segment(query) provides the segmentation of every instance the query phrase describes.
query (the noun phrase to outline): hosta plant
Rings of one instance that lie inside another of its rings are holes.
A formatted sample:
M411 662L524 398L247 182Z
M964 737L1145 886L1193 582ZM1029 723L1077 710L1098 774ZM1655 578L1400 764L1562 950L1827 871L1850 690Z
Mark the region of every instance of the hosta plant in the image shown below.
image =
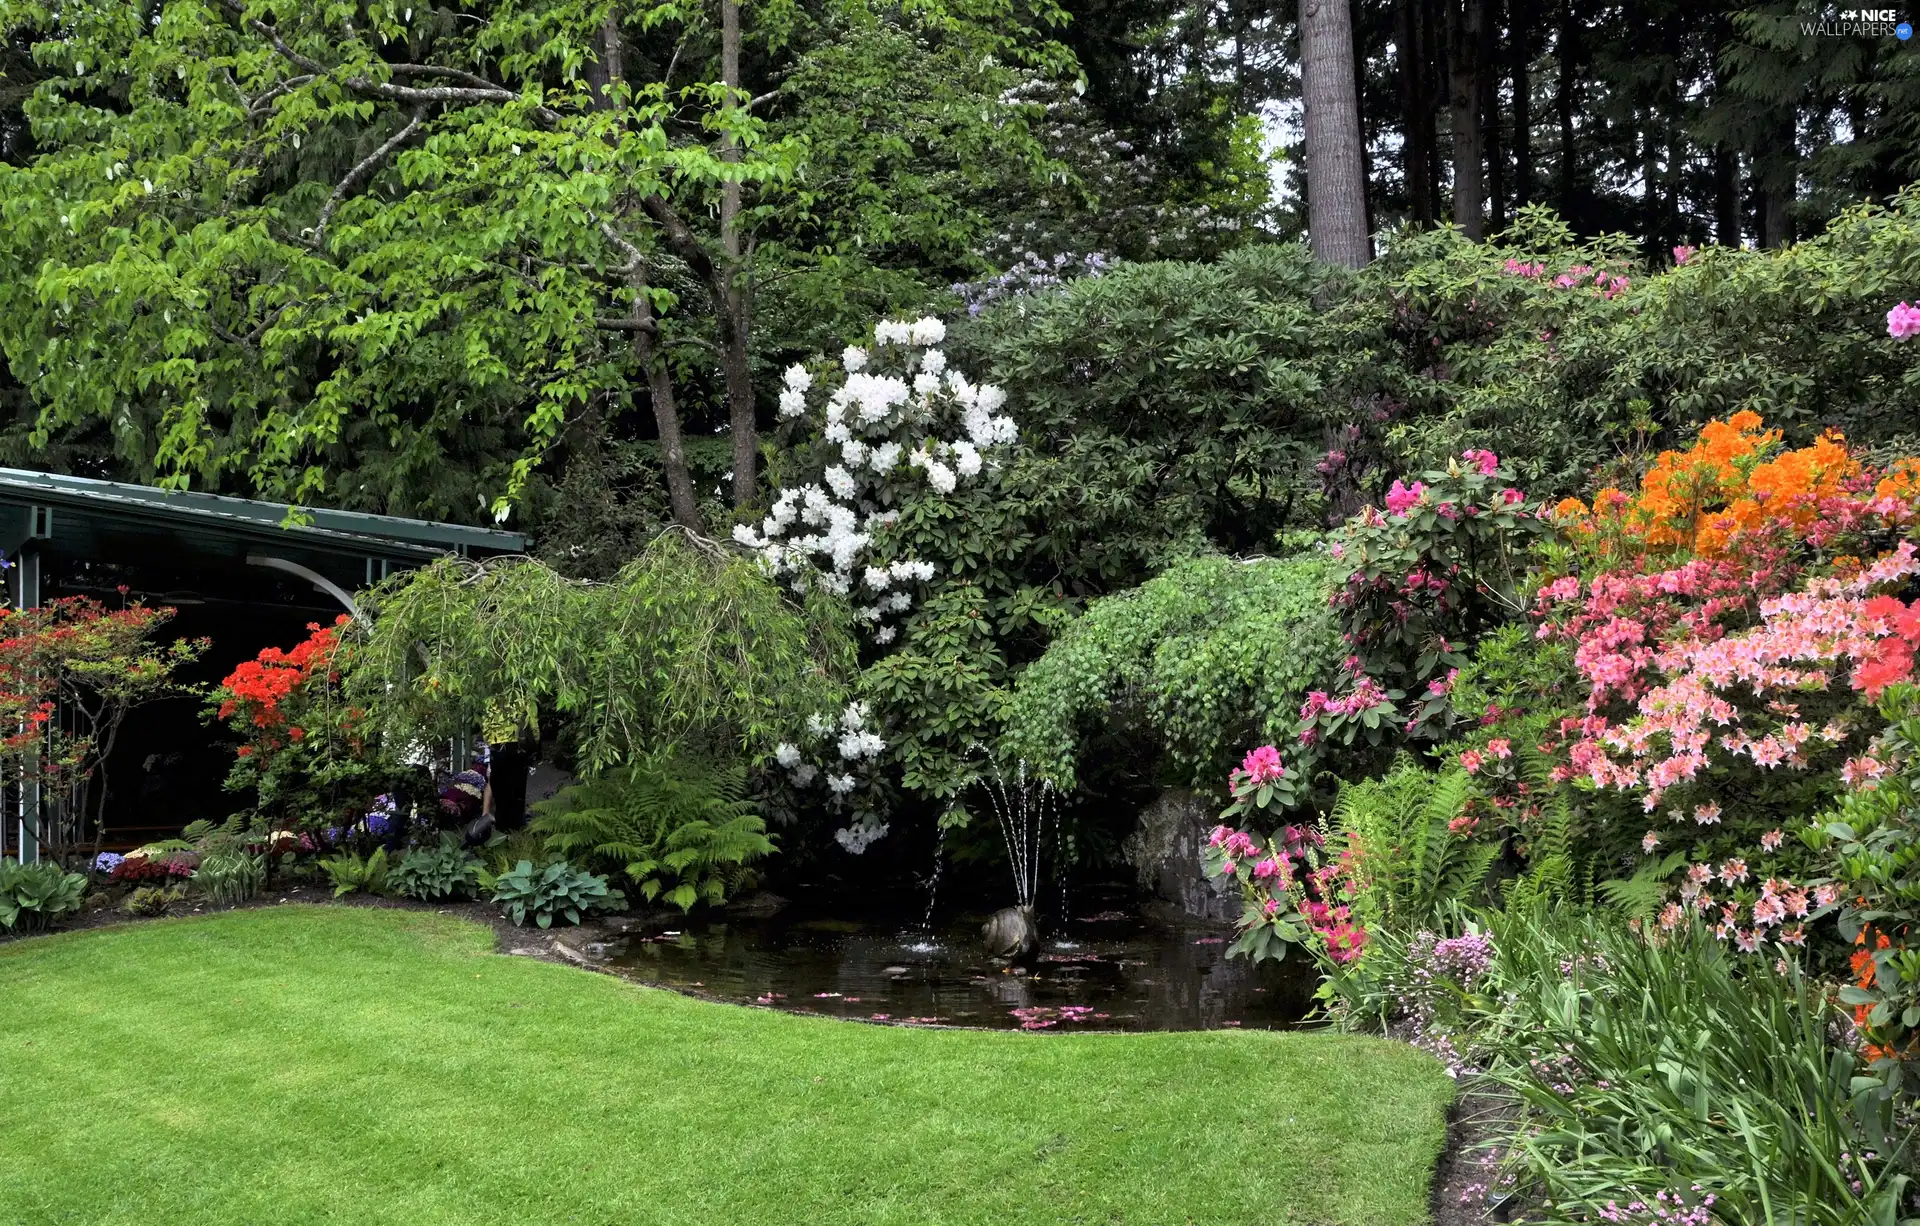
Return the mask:
M66 872L50 861L22 864L10 858L0 862L0 929L19 932L43 931L63 916L79 911L88 880L84 874Z
M396 894L425 901L437 901L460 896L471 896L478 890L481 860L465 849L457 837L443 834L435 847L415 847L407 852L388 873L388 885Z
M624 893L609 888L605 877L576 869L564 859L539 867L524 859L512 869L493 880L493 899L512 922L521 927L530 921L542 929L550 927L558 918L576 926L589 911L623 911L627 906Z
M254 898L265 888L266 866L263 857L242 853L210 853L202 858L191 880L193 885L213 906L230 907Z

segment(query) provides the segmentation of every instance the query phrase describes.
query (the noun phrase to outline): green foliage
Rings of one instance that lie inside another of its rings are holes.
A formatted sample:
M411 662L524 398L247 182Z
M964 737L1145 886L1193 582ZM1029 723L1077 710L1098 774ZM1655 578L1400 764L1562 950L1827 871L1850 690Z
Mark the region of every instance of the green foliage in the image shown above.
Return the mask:
M266 865L263 857L248 854L214 853L202 856L191 879L193 887L202 893L213 906L230 907L255 898L264 889L266 878Z
M623 892L609 889L605 877L579 870L563 859L536 868L529 860L520 860L515 867L495 878L492 888L493 899L516 925L524 926L530 919L543 930L562 917L570 924L579 924L586 911L623 911L627 905Z
M1346 784L1332 812L1333 821L1358 866L1354 874L1359 886L1354 912L1364 920L1405 934L1432 923L1445 908L1476 901L1486 889L1487 877L1500 849L1497 843L1475 838L1471 829L1453 825L1464 820L1473 782L1463 770L1451 769L1435 774L1404 758L1382 779Z
M739 764L722 768L656 753L631 766L567 788L551 800L539 804L529 829L545 837L548 849L560 857L607 864L627 873L647 901L662 900L689 911L697 903L719 904L753 879L747 864L776 850L753 803L746 798L746 772Z
M159 886L141 886L133 890L120 904L120 910L126 914L138 917L156 917L164 914L173 906L184 902L187 896L186 886L179 884Z
M18 932L42 932L64 916L79 911L88 882L84 874L64 872L57 863L44 860L26 864L8 858L0 861L0 928Z
M388 873L387 886L394 894L426 901L437 901L457 897L472 897L478 889L482 860L465 850L457 836L443 834L435 847L416 847L406 852Z
M388 892L390 866L387 848L379 847L365 857L349 852L343 852L318 862L320 868L332 883L335 898L354 892L384 894Z
M36 155L0 172L9 223L0 244L0 344L41 410L35 434L107 445L140 476L236 483L296 499L321 494L359 508L468 518L521 489L540 458L580 416L633 403L647 379L625 323L642 300L658 324L657 363L697 398L709 391L716 342L745 366L753 295L727 316L734 276L777 291L776 310L803 319L810 305L927 296L926 264L940 285L994 219L979 174L1004 192L1049 170L1019 108L998 102L1018 70L1062 77L1072 70L1045 32L1061 16L1053 4L877 6L866 0L746 7L744 64L752 107L725 88L713 15L679 3L608 8L565 0L380 9L343 24L321 8L264 0L139 17L110 0L57 5L25 0L0 9L8 40L38 63L27 111ZM623 43L622 79L604 90L603 21ZM744 255L723 254L748 231Z
M1224 785L1228 769L1249 744L1279 740L1292 731L1304 692L1332 673L1342 649L1326 598L1337 577L1337 564L1323 557L1240 560L1212 557L1179 564L1135 589L1093 601L1020 676L1006 711L1005 755L1026 761L1064 790L1076 782L1076 762L1092 729L1117 726L1132 734L1132 744L1160 742L1169 766L1201 788L1216 792Z
M554 858L548 850L545 837L526 828L506 833L495 832L480 850L482 864L477 881L481 889L491 891L494 880L501 874L510 870L522 859L543 866Z
M1757 963L1740 964L1696 922L1655 944L1629 932L1614 918L1563 908L1535 908L1490 916L1496 985L1476 1037L1494 1076L1517 1098L1523 1113L1506 1145L1522 1193L1545 1201L1527 1220L1557 1223L1595 1220L1610 1203L1677 1193L1690 1205L1712 1193L1714 1221L1795 1222L1819 1226L1900 1221L1910 1182L1900 1169L1913 1133L1895 1098L1842 1039L1824 990L1793 965L1779 975Z
M668 531L604 585L570 581L533 559L508 558L476 563L450 558L389 581L363 599L370 618L354 625L365 637L355 652L347 695L368 713L368 729L394 744L443 740L478 726L491 741L537 735L560 726L588 774L632 761L655 745L760 758L811 715L844 703L843 680L853 669L843 610L822 596L796 607L749 559L679 531Z
M1315 298L1344 291L1340 271L1314 265L1301 246L1268 246L1235 251L1214 264L1167 262L1126 265L1044 295L1015 299L985 312L954 337L965 364L1005 388L1029 450L1015 484L1031 484L1050 512L1032 519L1039 553L1097 591L1129 586L1176 557L1217 549L1248 551L1268 547L1280 529L1313 522L1320 482L1312 467L1325 451L1325 429L1349 416L1349 391L1328 385L1325 330L1316 323Z
M1859 943L1853 983L1840 991L1843 1003L1864 1011L1862 1029L1885 1057L1909 1050L1920 1027L1920 948L1914 948L1911 936L1920 920L1920 686L1904 683L1886 687L1878 707L1888 724L1869 754L1884 770L1869 786L1848 788L1830 813L1802 834L1803 841L1823 854L1843 899L1838 923L1842 937ZM1900 1077L1898 1059L1881 1060L1880 1071Z

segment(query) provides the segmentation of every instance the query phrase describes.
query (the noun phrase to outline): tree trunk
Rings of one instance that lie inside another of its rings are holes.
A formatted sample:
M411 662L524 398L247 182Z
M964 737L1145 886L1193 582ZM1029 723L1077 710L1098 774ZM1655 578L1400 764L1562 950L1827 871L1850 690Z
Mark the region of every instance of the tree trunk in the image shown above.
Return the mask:
M1433 134L1433 115L1427 104L1428 57L1423 53L1424 26L1421 0L1399 0L1396 11L1395 51L1403 133L1403 176L1409 214L1416 225L1429 226L1435 221L1432 200L1434 193L1430 157Z
M1448 0L1448 42L1453 164L1453 219L1470 239L1483 239L1484 172L1482 135L1479 122L1479 57L1485 0Z
M1532 23L1532 0L1509 0L1509 34L1510 74L1513 92L1513 128L1511 141L1515 170L1512 199L1516 210L1531 203L1534 171L1531 143L1532 112L1530 75Z
M1349 9L1346 0L1300 0L1302 80L1310 239L1315 258L1355 269L1371 260L1370 237L1366 231L1365 188Z
M1577 86L1576 77L1579 59L1579 26L1572 0L1565 0L1556 52L1557 83L1555 100L1560 140L1557 194L1557 209L1566 220L1573 221L1576 210L1577 170L1575 160L1575 111L1577 104Z
M1483 136L1487 172L1486 189L1490 232L1497 233L1505 228L1505 181L1499 98L1500 74L1497 69L1496 38L1501 6L1498 0L1486 0L1478 46L1477 61L1481 68L1478 109L1478 120Z
M1373 182L1373 168L1365 119L1368 113L1367 82L1361 0L1348 0L1348 18L1355 84L1356 121L1359 125L1359 147L1361 162L1361 178L1365 233L1369 236L1369 251L1371 251L1371 236L1376 228L1372 194Z
M661 445L662 465L674 521L703 536L706 528L698 511L692 479L685 457L676 396L668 367L658 354L656 319L646 294L647 286L643 270L637 270L632 283L635 292L634 319L646 327L634 333L633 349L647 380L649 399ZM604 109L621 105L612 87L624 81L623 43L616 16L611 11L604 21L599 36L599 77L595 89L595 106Z
M657 325L644 285L638 285L633 311L635 319L642 326L634 332L633 350L647 377L650 401L661 445L662 463L668 488L671 511L675 522L699 535L706 535L706 528L699 512L693 484L685 456L676 397L669 369L658 353L654 328L647 325Z
M1789 209L1795 197L1798 164L1794 116L1789 112L1778 125L1771 149L1758 170L1762 174L1760 210L1761 246L1771 249L1786 245L1791 239Z
M749 357L749 286L739 222L743 189L736 179L723 185L719 217L723 258L724 291L717 306L721 324L719 337L733 446L733 501L736 508L749 507L757 498L757 423ZM728 110L739 105L741 39L739 0L721 0L722 28L722 80L728 92ZM722 139L721 160L735 163L741 157L737 142L730 136Z
M1713 157L1714 207L1714 241L1721 246L1739 248L1741 241L1741 226L1738 187L1738 162L1732 151L1720 146L1715 151Z

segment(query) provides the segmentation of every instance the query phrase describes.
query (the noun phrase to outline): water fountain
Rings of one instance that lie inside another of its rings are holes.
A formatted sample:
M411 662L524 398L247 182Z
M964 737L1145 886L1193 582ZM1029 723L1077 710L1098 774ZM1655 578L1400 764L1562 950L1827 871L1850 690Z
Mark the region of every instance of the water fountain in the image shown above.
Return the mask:
M1015 887L1016 904L993 914L982 928L982 937L990 954L1012 958L1031 953L1038 939L1035 904L1039 884L1041 855L1050 818L1057 825L1058 812L1057 791L1049 781L1030 777L1023 761L1010 775L995 768L981 778L1006 846Z

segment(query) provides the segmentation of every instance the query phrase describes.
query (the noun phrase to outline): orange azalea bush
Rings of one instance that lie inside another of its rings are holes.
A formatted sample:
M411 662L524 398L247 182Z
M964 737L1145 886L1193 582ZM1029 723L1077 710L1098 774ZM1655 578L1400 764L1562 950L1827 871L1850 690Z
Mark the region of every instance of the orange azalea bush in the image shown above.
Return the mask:
M1842 435L1827 431L1808 447L1779 451L1780 432L1766 429L1760 415L1744 410L1723 421L1709 422L1688 450L1661 452L1633 495L1612 487L1598 491L1590 508L1578 499L1565 499L1553 509L1554 518L1597 563L1617 563L1650 553L1666 559L1721 558L1755 546L1802 538L1816 547L1845 533L1871 527L1907 525L1913 521L1920 462L1909 458L1885 470L1872 470L1850 452Z

